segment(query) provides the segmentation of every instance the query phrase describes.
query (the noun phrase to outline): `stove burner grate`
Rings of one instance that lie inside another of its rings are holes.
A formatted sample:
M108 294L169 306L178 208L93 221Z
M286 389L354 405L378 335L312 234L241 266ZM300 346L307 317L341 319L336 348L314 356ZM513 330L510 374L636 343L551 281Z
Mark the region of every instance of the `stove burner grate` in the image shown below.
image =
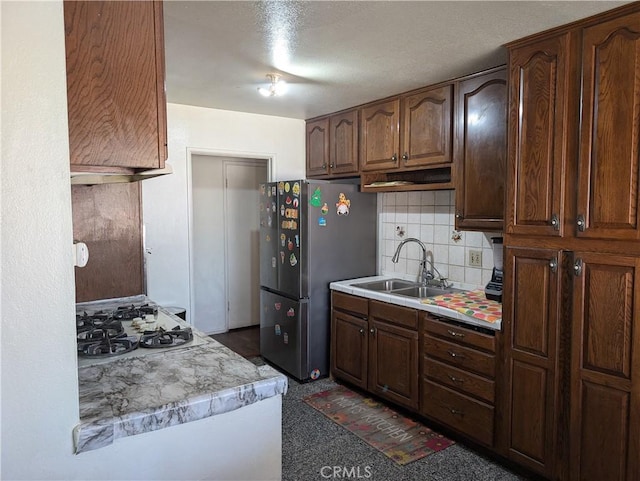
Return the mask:
M144 318L147 315L152 315L157 318L158 312L158 306L151 306L148 304L144 304L136 307L135 305L127 306L121 306L116 309L112 314L114 319L123 320L132 320L138 317Z
M191 328L181 328L180 326L176 326L173 330L166 330L162 328L156 331L145 331L140 337L139 345L143 348L165 348L177 346L185 344L193 340L193 334Z
M100 341L86 342L78 346L79 355L87 357L104 357L117 356L138 348L139 343L137 337L132 337L122 336L124 337L112 338L106 337Z

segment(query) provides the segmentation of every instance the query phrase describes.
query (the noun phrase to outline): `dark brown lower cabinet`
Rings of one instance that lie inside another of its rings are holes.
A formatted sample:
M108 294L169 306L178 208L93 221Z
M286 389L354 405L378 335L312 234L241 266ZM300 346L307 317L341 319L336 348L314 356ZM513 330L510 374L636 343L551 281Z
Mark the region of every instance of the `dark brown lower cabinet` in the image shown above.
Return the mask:
M605 254L575 252L574 263L571 381L570 478L576 480L632 481L640 478L640 258Z
M564 445L560 444L563 429L567 427L566 419L559 419L562 412L561 397L561 370L559 364L561 306L562 252L555 250L520 248L507 248L505 254L505 277L508 281L503 302L503 337L502 410L498 422L502 435L503 445L501 449L508 458L550 479L556 478L556 469L564 452Z
M332 292L331 371L332 375L404 407L417 410L419 393L418 376L418 345L417 314L416 310L345 294L338 292Z

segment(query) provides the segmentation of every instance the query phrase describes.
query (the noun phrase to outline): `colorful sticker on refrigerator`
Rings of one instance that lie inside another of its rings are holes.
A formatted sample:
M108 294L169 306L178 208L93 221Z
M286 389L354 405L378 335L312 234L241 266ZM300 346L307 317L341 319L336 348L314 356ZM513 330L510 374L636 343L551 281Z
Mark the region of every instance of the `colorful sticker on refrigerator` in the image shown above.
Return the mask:
M280 239L282 247L284 247L285 246L286 238L285 234L281 234L280 237Z
M286 193L290 192L290 186L289 182L286 182L284 188Z
M287 242L287 247L289 251L292 251L294 249L294 245L290 237Z
M291 266L295 266L297 263L297 259L295 255L295 253L291 253L290 258L289 256L289 261Z
M309 201L309 204L313 206L314 207L321 207L322 203L322 194L320 188L316 188Z
M299 235L296 235L294 236L296 247L300 247L300 244Z
M300 192L300 184L297 182L296 181L293 185L292 190L293 195L295 196L299 196Z
M281 328L279 324L275 324L274 328L275 330L275 334L276 336L280 336L281 334Z
M277 262L276 257L272 257L272 268L276 268Z
M274 302L274 306L277 311L279 311L280 310L282 306L280 302L276 302L275 304Z
M284 344L288 344L288 333L285 332L283 336L283 340Z
M327 215L329 210L327 203L324 203L322 207L321 208L321 214L323 215Z
M284 182L279 182L278 186L278 190L280 195L283 195L284 191Z
M291 219L297 219L298 217L298 211L297 209L289 208L290 209L285 209L285 217Z
M327 224L326 219L323 217L319 217L318 221L318 225L321 226L326 226Z
M286 317L295 317L295 312L294 308L289 308L286 315L288 316Z
M266 242L270 242L271 240L271 238L269 234L267 234L265 238Z
M347 215L349 214L350 204L350 200L346 198L345 194L344 193L340 193L338 202L336 204L337 214L340 215Z
M276 185L272 186L271 191L271 196L275 197L276 195L276 186L274 186Z
M295 209L297 209L299 205L299 201L297 197L296 199L294 196L293 203L294 204L292 204Z
M291 205L292 203L292 198L289 196L287 196L285 201L286 205Z
M285 257L285 253L286 252L282 251L280 252L281 262L283 265L284 263Z
M315 380L319 378L320 376L320 370L318 369L313 369L310 374L310 378L313 380Z
M283 216L284 216L285 212L285 206L283 203L280 208L280 215Z

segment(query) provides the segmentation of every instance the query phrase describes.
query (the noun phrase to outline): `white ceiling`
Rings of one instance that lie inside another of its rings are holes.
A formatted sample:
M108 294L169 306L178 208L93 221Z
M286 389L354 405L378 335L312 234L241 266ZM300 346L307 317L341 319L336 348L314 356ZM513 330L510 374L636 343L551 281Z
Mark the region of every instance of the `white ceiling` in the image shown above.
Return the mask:
M504 43L607 10L628 2L614 1L309 1L164 1L164 11L168 102L261 114L306 119L506 63ZM257 93L257 86L267 86L266 73L279 72L289 85L287 96L264 98Z

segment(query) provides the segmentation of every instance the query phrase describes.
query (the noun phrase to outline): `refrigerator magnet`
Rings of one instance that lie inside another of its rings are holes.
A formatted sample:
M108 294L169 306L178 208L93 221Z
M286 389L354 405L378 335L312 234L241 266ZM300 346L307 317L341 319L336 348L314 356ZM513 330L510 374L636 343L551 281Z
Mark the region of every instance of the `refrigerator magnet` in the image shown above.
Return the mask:
M266 189L266 188L265 184L260 184L260 191L261 195L265 195Z
M272 218L273 217L269 216L268 215L267 220L268 227L271 227L272 225Z
M286 182L284 188L286 193L290 192L290 186L289 182Z
M285 332L283 336L283 340L284 344L288 344L288 333Z
M291 253L289 260L290 264L292 267L296 265L298 261L295 255L295 253Z
M265 238L266 242L270 242L271 240L271 238L269 234L267 234Z
M276 257L272 257L272 268L276 268L277 260L276 262Z
M275 324L274 328L276 337L281 335L281 328L279 324Z
M346 198L345 194L344 193L340 193L338 202L336 204L337 214L340 215L347 215L349 214L350 204L350 200Z
M274 186L272 186L271 190L271 194L274 198L276 195L276 189L275 184Z
M296 247L300 247L300 244L299 235L296 235L294 236Z
M295 209L297 209L299 205L299 201L297 197L296 199L294 196L293 203L294 204L292 204Z
M326 219L323 217L319 217L318 220L318 225L321 226L326 226L327 224Z
M281 234L280 237L280 239L282 247L284 247L285 246L286 238L285 234Z
M285 206L283 203L280 208L280 213L282 218L283 217L285 213Z
M288 318L289 317L295 317L295 312L294 308L289 308L286 314Z
M321 207L322 203L322 194L320 188L316 188L309 201L309 204L313 206L314 207Z
M276 302L275 304L274 302L274 306L277 311L279 311L280 310L282 306L280 302Z
M275 213L277 208L276 205L275 201L272 205L272 212Z
M284 263L285 257L285 253L286 252L282 251L280 252L281 262L283 265Z
M300 193L300 184L297 182L296 181L293 185L292 190L293 195L297 197Z
M318 369L313 369L310 374L310 378L313 380L315 380L319 378L320 374L320 370Z
M292 203L292 198L289 196L287 196L285 201L286 205L291 205Z
M278 186L278 190L280 195L283 195L284 191L284 182L279 182Z
M327 203L324 203L322 207L321 208L321 214L323 215L327 215L329 210Z
M290 237L287 241L287 247L289 251L293 251L294 247L293 241L292 241Z

